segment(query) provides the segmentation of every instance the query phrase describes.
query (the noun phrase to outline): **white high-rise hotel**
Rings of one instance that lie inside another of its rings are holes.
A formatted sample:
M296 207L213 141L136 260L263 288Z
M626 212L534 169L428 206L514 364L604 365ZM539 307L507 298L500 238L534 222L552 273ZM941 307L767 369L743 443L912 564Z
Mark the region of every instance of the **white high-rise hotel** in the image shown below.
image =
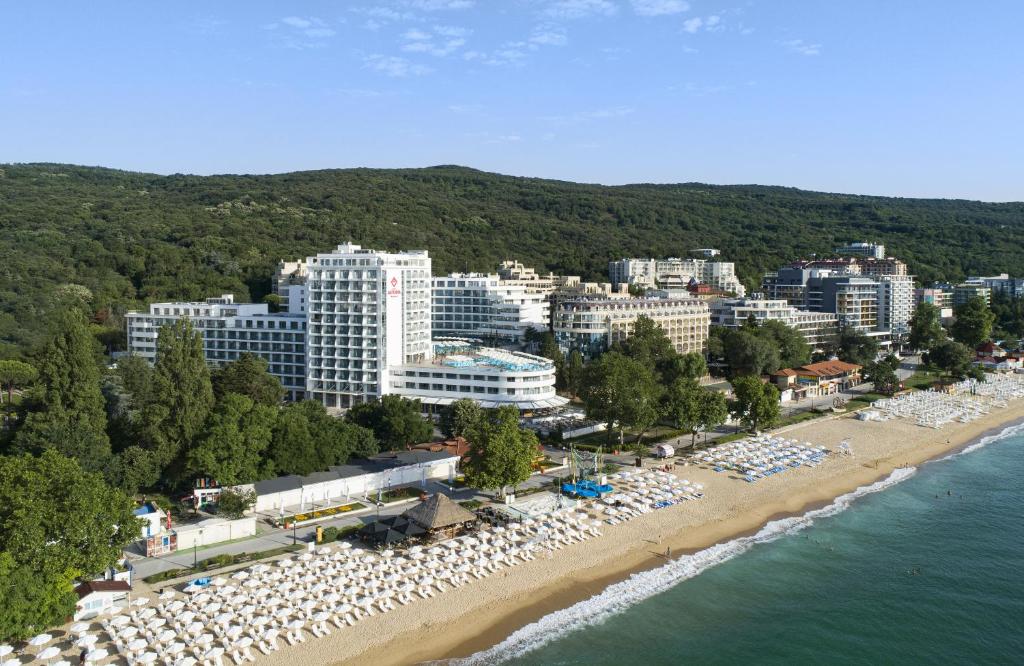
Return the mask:
M389 393L389 366L424 362L431 358L431 261L426 251L388 253L363 249L355 244L341 244L334 251L319 254L308 261L307 396L323 403L326 407L344 409Z

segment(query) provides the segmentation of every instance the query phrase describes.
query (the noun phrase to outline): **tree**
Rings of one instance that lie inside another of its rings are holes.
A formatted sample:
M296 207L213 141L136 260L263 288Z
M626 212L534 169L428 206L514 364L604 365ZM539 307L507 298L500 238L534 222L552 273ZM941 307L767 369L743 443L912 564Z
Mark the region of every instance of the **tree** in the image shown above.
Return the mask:
M899 378L891 364L884 361L872 362L865 366L863 375L866 380L872 382L874 391L887 395L891 395L895 393L899 386Z
M441 413L439 426L442 433L447 437L465 436L469 428L474 426L479 420L482 409L477 401L467 398L463 398L456 401L444 408Z
M761 323L757 330L757 336L765 339L774 344L778 351L780 367L787 368L798 367L810 362L810 348L804 337L800 332L780 321L774 320L769 320Z
M390 394L384 396L378 401L358 405L349 410L345 417L349 422L372 430L381 447L385 450L404 449L416 444L428 441L433 438L433 425L421 416L420 400L410 400L396 395Z
M98 474L83 471L77 461L49 449L37 457L27 455L0 457L0 559L0 629L0 640L20 639L62 621L73 613L75 598L71 590L74 579L96 575L112 565L120 558L122 547L139 538L141 523L132 513L133 503L125 494L108 486Z
M13 392L15 388L22 388L26 387L36 380L38 376L38 372L34 366L17 360L0 360L0 389L6 391L8 404L11 404L13 400Z
M259 405L278 406L284 398L285 392L279 379L268 372L268 364L266 360L254 354L246 352L239 355L238 359L215 371L210 378L216 399L221 400L226 393L233 393L246 396Z
M919 350L928 350L947 336L942 326L939 308L930 303L923 302L918 304L909 322L909 328L908 343L911 348Z
M230 488L224 488L219 495L217 501L217 513L229 519L237 519L242 517L255 505L257 498L255 491L251 489L246 490Z
M526 480L532 472L532 463L539 449L539 443L534 432L519 427L519 412L514 406L506 406L493 410L483 411L467 433L470 446L467 460L463 467L468 483L474 487L504 491L506 487L516 485Z
M769 383L762 382L760 377L749 375L736 378L731 381L735 398L731 410L734 416L750 430L755 432L759 430L773 427L778 421L780 413L779 392L775 386Z
M106 432L107 424L106 405L101 389L96 343L90 334L81 313L76 310L67 310L59 317L56 329L41 351L37 365L39 373L39 394L34 396L32 408L17 435L16 448L27 453L53 449L78 459L87 470L102 470L108 462L111 452L110 442Z
M257 403L246 396L228 392L220 400L211 414L205 430L187 456L186 470L194 476L208 476L214 478L222 485L232 485L251 482L272 476L273 471L267 460L265 453L271 442L273 428L277 414L277 408Z
M201 335L194 329L188 319L181 319L161 327L157 342L157 357L154 367L152 401L147 405L154 438L153 447L163 466L174 466L179 474L184 463L184 457L202 431L214 402L210 373L204 358Z
M108 467L105 471L105 476L109 483L127 494L132 495L145 488L150 488L156 485L160 477L160 467L159 462L153 452L138 446L132 445L113 455Z
M704 388L700 394L699 406L700 410L698 424L698 430L706 433L713 430L726 422L729 416L727 402L725 396L720 392ZM691 442L691 447L695 438L695 432Z
M575 398L579 393L583 374L584 362L582 354L578 349L571 349L563 370L564 386L569 395Z
M877 340L854 328L847 326L840 331L836 350L836 354L840 360L859 365L863 367L874 361L878 354L879 348Z
M979 346L990 338L995 320L995 314L991 311L982 297L977 296L972 298L962 305L955 309L955 320L950 329L953 338L973 349Z
M974 354L970 348L959 342L947 339L937 344L928 352L925 360L930 365L934 365L954 379L962 379L970 375Z
M373 434L370 430L329 415L321 403L307 400L287 405L281 409L273 428L269 456L277 473L304 475L327 469L331 465L343 464L352 456L366 457L378 453L378 446Z
M778 350L772 341L748 330L739 329L737 330L727 330L721 338L725 360L729 371L729 376L758 375L768 374L777 370L781 367Z
M664 415L673 421L678 428L691 432L691 445L701 424L701 416L702 398L701 393L705 390L693 379L680 378L669 387L665 394L664 403Z
M586 367L581 388L581 396L588 417L605 422L610 433L616 428L619 433L620 446L624 446L624 431L627 427L638 431L638 445L644 432L654 424L658 415L658 406L661 390L651 369L637 361L615 351L610 351L602 355Z

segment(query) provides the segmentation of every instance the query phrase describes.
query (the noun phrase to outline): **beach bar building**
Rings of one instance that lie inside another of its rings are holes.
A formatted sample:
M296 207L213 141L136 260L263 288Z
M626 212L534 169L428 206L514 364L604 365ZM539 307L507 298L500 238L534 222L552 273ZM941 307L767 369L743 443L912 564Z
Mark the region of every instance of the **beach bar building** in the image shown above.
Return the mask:
M465 530L471 528L477 521L477 516L468 510L454 502L442 493L436 493L423 502L404 512L403 516L411 522L422 527L430 538L451 538L457 536Z
M784 398L789 395L789 399L796 400L808 397L815 397L831 395L861 383L861 366L838 360L831 360L806 365L795 368L786 368L773 373L772 377Z

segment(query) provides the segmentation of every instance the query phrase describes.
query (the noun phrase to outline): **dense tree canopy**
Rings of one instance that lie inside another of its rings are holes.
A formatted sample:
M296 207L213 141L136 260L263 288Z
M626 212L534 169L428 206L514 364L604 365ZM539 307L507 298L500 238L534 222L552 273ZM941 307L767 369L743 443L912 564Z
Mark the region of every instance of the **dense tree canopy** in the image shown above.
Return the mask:
M1024 205L825 194L787 188L690 184L609 187L495 175L456 166L393 170L356 169L315 171L264 176L164 176L58 164L3 165L0 175L0 287L0 357L22 354L40 339L41 321L72 299L87 306L98 326L120 332L125 310L151 300L193 300L228 292L258 303L270 290L270 277L279 259L311 255L348 239L371 248L428 248L436 273L463 270L491 271L503 259L516 258L540 270L582 275L585 279L605 278L608 260L629 256L681 255L694 247L720 247L749 289L756 287L763 273L797 257L830 253L837 243L859 237L875 239L906 261L921 283L995 273L1024 274Z
M77 459L85 469L96 471L104 469L110 459L111 447L107 432L107 416L105 400L100 387L100 370L97 360L97 343L90 333L80 311L71 309L60 317L36 361L39 385L26 419L17 434L16 447L19 451L36 452L52 449Z
M473 400L468 397L454 401L451 405L446 406L441 413L439 426L442 433L447 437L466 436L467 431L478 423L482 412L479 402Z
M876 339L852 327L844 327L840 332L837 344L833 351L838 358L849 363L865 366L875 361L879 351L879 343Z
M433 424L421 415L421 406L419 400L411 400L395 395L385 395L380 400L361 404L350 409L346 414L346 420L372 431L383 450L391 450L404 449L416 444L430 441L433 436Z
M255 402L263 405L278 406L286 395L279 379L268 372L268 364L266 360L254 354L246 352L239 355L238 359L213 372L211 378L214 394L218 400L228 393L233 393L246 396Z
M26 637L60 621L71 614L76 597L71 592L72 581L79 577L96 575L115 563L121 556L121 549L139 536L139 520L132 515L133 504L126 495L107 486L99 475L83 471L78 462L49 449L38 457L28 455L0 457L0 599L0 640Z
M659 415L659 402L662 391L652 370L643 364L616 351L609 351L586 366L581 387L581 397L588 417L606 423L609 434L614 430L619 432L620 447L624 442L624 430L628 428L639 431L640 435L655 423Z
M912 349L927 350L946 337L945 329L942 327L939 308L929 303L922 302L917 305L910 321L910 330L908 338L908 344Z
M964 304L955 309L955 320L950 328L950 332L953 338L973 349L990 339L996 317L983 298L979 296L972 298Z
M778 421L780 414L779 391L773 384L762 382L759 377L749 375L736 378L731 381L734 393L734 400L731 406L732 415L752 431L764 430L773 427Z
M539 443L535 433L519 426L519 410L511 405L493 410L484 410L479 413L475 421L467 430L466 435L470 445L468 458L463 467L468 482L475 487L487 489L502 490L509 486L514 486L526 480L532 472L532 462L539 452Z

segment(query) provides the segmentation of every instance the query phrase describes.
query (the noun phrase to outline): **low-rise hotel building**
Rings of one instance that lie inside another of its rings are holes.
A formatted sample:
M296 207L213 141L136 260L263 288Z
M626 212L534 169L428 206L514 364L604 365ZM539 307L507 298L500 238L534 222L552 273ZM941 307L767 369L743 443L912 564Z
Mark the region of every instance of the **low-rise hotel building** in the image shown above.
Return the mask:
M206 362L215 368L238 359L241 354L248 352L267 360L269 373L280 379L289 400L302 400L305 396L305 375L306 315L299 313L269 313L267 304L249 304L235 303L232 293L200 302L171 302L151 304L147 312L130 312L126 315L128 351L150 362L155 362L157 353L157 338L161 327L187 317L202 337L203 351Z
M550 316L549 290L529 286L518 282L502 280L499 276L474 273L456 274L432 278L432 328L434 336L477 337L485 339L519 340L530 327L540 332L548 329Z

